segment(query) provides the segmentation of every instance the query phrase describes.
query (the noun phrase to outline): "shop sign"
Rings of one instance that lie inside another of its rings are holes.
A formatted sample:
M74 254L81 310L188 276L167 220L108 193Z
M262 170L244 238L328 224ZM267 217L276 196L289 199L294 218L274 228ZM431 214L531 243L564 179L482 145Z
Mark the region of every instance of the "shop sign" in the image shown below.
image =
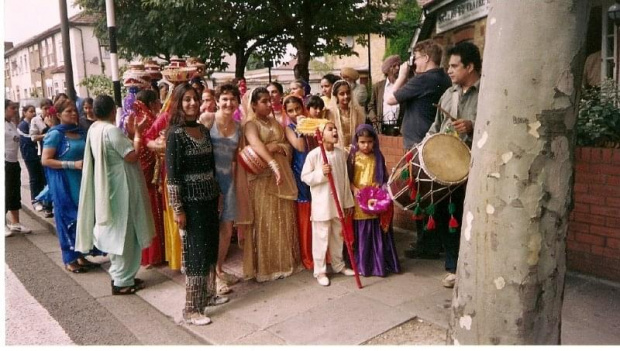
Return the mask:
M465 0L465 1L454 3L449 5L444 9L439 10L438 12L436 24L436 33L438 34L462 25L487 16L489 11L489 0Z

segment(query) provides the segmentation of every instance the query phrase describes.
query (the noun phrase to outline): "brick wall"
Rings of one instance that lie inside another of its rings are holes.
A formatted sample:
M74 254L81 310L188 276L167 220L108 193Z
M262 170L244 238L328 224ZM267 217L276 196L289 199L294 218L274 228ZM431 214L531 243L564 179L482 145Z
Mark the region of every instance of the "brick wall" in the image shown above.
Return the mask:
M584 148L577 148L575 164L574 208L570 216L567 244L567 263L569 269L611 280L620 281L620 149ZM381 148L386 160L387 169L389 174L404 154L402 138L380 135L379 139ZM394 226L409 231L416 227L411 219L411 213L395 208Z
M380 147L386 161L386 166L389 174L391 174L393 168L405 154L404 150L402 137L395 137L383 135L379 136ZM400 209L395 204L394 226L405 230L410 231L415 229L415 224L411 219L412 213L409 211L404 211Z
M569 269L613 280L620 281L620 149L586 148L577 148L575 162L574 207L570 217L567 245L567 262Z

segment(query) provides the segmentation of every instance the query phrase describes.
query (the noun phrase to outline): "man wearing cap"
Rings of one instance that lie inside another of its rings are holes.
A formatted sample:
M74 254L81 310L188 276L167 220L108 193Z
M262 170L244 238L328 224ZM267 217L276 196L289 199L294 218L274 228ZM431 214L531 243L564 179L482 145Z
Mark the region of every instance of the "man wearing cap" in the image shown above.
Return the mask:
M345 67L341 69L341 75L342 79L348 82L351 88L354 97L358 104L366 109L366 104L368 99L368 95L365 85L357 84L357 80L359 79L359 75L358 71L350 67Z
M394 105L401 104L404 110L403 120L400 131L403 136L404 150L408 150L422 141L435 119L436 109L433 104L437 104L443 93L451 86L451 80L444 70L440 67L443 51L440 45L432 40L425 40L416 44L413 50L412 63L415 67L416 75L407 81L407 74L411 68L408 62L402 64L391 95L387 96L386 101L388 105ZM416 221L417 233L416 245L411 244L411 248L404 251L406 257L410 258L433 259L439 258L441 243L438 236L424 231L422 221Z
M368 104L368 118L375 128L382 134L395 136L399 134L399 129L403 114L404 109L400 108L399 104L393 105L388 105L386 98L393 94L394 85L399 73L401 62L399 55L393 55L386 58L381 67L386 79L380 81L374 84L372 88L372 92L370 100Z

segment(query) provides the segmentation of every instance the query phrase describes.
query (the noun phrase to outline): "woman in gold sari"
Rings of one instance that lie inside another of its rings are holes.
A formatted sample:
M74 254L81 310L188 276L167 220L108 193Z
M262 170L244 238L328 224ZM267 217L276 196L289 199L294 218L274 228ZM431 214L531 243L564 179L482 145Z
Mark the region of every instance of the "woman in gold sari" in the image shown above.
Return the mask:
M365 123L366 115L364 110L355 99L352 94L351 86L344 80L337 80L332 87L332 97L326 111L327 119L334 123L338 131L339 135L337 146L349 152L351 146L351 142L356 130L357 126Z
M270 117L271 111L271 103L269 93L266 88L258 88L252 91L246 122L243 127L243 139L240 148L248 146L270 166L257 174L247 173L243 167L237 167L237 193L239 225L243 226L244 240L244 279L255 279L259 282L283 278L301 270L299 247L295 213L295 201L297 197L297 190L290 164L291 156L291 148L286 140L284 130L276 120Z

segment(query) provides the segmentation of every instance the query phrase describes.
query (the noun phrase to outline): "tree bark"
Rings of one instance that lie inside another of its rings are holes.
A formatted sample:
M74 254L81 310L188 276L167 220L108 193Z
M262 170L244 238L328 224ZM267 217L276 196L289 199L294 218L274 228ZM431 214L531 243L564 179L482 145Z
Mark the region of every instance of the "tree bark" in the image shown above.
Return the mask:
M472 164L464 209L456 284L453 297L448 344L560 344L561 315L566 267L565 247L573 180L574 129L577 114L585 50L585 41L590 1L579 0L516 1L492 1L488 17L481 87L472 153Z
M309 46L304 43L298 43L296 56L297 58L297 67L300 77L309 83L309 64L311 57Z
M240 78L244 78L245 70L249 55L246 56L246 53L245 48L240 47L235 50L235 78L240 79Z

